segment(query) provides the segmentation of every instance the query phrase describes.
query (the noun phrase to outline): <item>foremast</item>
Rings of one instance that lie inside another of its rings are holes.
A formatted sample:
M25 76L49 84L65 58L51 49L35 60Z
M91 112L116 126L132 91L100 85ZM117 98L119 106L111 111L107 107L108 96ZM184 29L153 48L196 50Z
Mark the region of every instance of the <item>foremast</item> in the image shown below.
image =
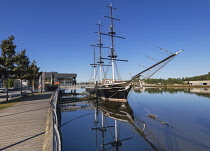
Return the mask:
M93 75L94 85L96 82L96 69L98 64L96 64L96 58L95 51L95 45L90 45L93 46L94 46L93 49L93 53L94 57L93 62L94 63L90 64L93 68Z
M100 77L100 82L102 83L103 78L101 77L103 76L102 72L102 68L104 61L103 63L102 56L102 50L103 46L102 42L102 38L101 34L100 34L99 35L99 45L98 43L99 47L99 52L100 50L99 57L99 61L96 63L99 63ZM100 20L98 24L97 23L99 32L100 33L101 33L101 26L104 26L100 24Z
M99 66L99 73L100 71L99 76L99 80L102 84L103 78L103 66L107 66L109 65L104 65L104 62L102 56L102 48L111 48L109 47L104 47L102 42L101 27L102 26L103 26L100 22L100 20L98 24L96 24L98 27L98 32L94 32L99 34L99 37L98 44L94 45L89 45L92 46L93 46L95 50L95 47L99 47L99 61L96 63L99 63L94 65L97 65ZM96 82L96 78L95 76L95 80ZM94 57L95 59L95 56Z

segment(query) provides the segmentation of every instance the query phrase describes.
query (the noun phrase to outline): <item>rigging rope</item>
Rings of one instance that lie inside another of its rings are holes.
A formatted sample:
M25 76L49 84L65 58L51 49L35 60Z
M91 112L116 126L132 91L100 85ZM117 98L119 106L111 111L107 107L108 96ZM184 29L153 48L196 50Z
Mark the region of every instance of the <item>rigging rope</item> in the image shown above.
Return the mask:
M164 64L154 72L146 79L148 79L160 70L173 59L175 56L170 59Z
M104 77L102 78L103 81L103 78L106 79L106 77L105 72L103 67L102 69Z
M143 55L149 59L153 60L157 62L159 61L155 59L147 56L145 55Z
M91 79L93 75L93 69L89 80L90 83L92 80L93 79Z
M96 77L99 79L101 78L99 76L101 75L98 74L99 66L97 66L96 73L95 82L96 80L97 82Z
M117 73L118 81L121 81L122 80L117 66L115 61L115 66Z
M156 47L161 50L171 54L174 54L170 52L169 51L159 47L154 45Z
M107 68L105 75L106 78L108 73L109 67L110 65L111 67L111 61L109 61L109 66Z
M158 51L148 47L148 49L160 54L164 55L168 55L168 54L161 52Z

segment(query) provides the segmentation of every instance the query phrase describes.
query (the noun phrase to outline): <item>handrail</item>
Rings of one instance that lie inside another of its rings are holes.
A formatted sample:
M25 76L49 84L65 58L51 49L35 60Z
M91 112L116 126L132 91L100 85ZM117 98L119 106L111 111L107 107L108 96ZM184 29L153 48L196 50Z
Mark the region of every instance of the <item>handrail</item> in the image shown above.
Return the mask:
M53 121L52 119L53 125L52 123L53 129L53 149L51 150L56 151L61 151L61 139L60 134L58 129L59 125L57 113L57 104L59 89L58 87L54 93L53 93L51 97L51 101L50 105L52 113L52 117Z

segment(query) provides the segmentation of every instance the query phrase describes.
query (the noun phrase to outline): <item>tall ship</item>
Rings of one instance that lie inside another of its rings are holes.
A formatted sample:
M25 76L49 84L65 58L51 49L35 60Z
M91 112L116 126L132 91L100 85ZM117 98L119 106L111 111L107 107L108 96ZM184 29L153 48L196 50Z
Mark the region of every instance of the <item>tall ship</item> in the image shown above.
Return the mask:
M128 81L116 80L118 69L116 63L118 61L122 62L120 61L128 62L128 60L126 60L118 59L118 57L116 53L115 44L115 38L126 39L123 37L117 36L115 31L114 28L114 21L121 21L113 16L113 12L116 8L112 6L111 2L109 6L105 6L110 9L110 16L104 16L104 17L109 19L110 21L109 31L110 32L106 33L101 32L101 26L103 26L100 22L96 25L98 25L98 32L94 32L99 35L99 40L98 44L94 45L89 45L94 47L94 63L90 64L93 68L93 72L94 86L90 87L86 87L86 93L89 95L101 98L101 99L111 101L126 102L127 100L128 95L133 86L132 80L139 79L145 72L149 72L150 71L156 67L160 67L159 68L148 76L148 78L155 74L158 70L164 66L183 50L181 50L171 55L148 68L147 68L134 76L129 80ZM111 67L111 74L112 78L108 78L102 74L103 68L104 66ZM110 38L111 42L111 46L107 47L103 46L102 40L102 36L106 36ZM102 54L102 48L109 49L110 53L107 58L103 57ZM96 56L95 49L99 49L99 60L100 61L96 62ZM106 60L110 61L108 65L105 65L104 62ZM96 70L98 66L99 68L99 74L100 75L97 75L97 71ZM95 80L97 76L100 76L99 77L99 81Z

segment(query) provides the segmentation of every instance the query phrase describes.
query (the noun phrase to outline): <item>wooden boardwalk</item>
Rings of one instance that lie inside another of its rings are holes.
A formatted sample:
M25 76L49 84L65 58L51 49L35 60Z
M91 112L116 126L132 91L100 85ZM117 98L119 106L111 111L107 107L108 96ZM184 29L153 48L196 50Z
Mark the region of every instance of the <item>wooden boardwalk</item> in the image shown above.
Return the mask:
M50 99L52 92L46 92L39 95L31 97L26 98L25 100L13 106L2 111L0 111L0 150L9 151L41 151L43 150L43 146L47 119L47 115L49 107Z

